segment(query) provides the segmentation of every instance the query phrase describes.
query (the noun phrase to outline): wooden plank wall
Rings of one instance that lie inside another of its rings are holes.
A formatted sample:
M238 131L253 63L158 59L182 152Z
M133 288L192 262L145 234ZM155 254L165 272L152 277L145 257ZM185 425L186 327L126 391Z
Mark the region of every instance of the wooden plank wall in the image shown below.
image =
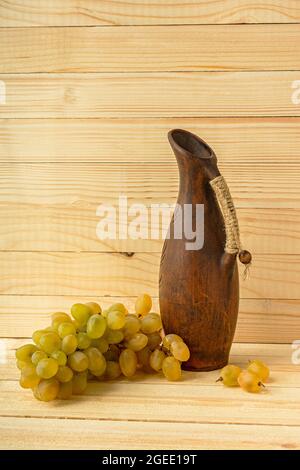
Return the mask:
M132 307L135 295L145 290L154 296L157 309L157 282L161 240L99 241L96 236L96 207L102 203L116 203L120 194L127 194L130 202L175 202L178 186L177 168L166 139L169 128L180 127L195 131L212 145L218 156L220 167L230 186L237 207L244 244L255 256L249 280L241 282L241 306L236 341L288 343L300 337L300 95L300 8L298 0L160 0L133 0L129 3L121 0L9 0L0 4L0 79L6 88L6 103L0 106L0 215L0 337L27 337L33 328L41 326L49 312L66 308L75 300L97 298L105 305L117 299L124 299ZM135 252L131 258L125 252Z

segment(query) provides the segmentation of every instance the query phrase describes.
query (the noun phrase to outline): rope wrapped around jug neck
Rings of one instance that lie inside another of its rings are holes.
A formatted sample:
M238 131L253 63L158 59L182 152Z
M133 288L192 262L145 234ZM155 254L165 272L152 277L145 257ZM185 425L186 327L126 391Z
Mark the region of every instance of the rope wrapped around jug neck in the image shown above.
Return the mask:
M223 216L225 225L226 241L224 249L227 253L239 255L239 259L246 267L244 275L246 276L252 258L250 252L242 249L240 239L240 234L238 221L236 212L229 188L223 176L221 174L209 182L215 194Z

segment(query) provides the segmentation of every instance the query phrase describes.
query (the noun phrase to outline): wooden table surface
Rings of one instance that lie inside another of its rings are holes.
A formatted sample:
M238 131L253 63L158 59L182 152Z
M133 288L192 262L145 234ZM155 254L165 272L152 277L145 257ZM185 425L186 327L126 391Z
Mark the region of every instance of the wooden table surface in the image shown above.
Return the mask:
M18 382L18 373L14 361L14 349L26 341L19 338L3 340L0 389L0 448L6 449L182 449L300 449L300 366L292 363L292 351L291 345L235 343L232 349L231 362L245 367L249 358L262 358L271 367L271 378L264 392L258 394L249 394L239 389L226 388L217 382L218 371L203 373L184 372L182 381L175 383L168 382L160 376L142 375L133 380L122 380L107 382L90 382L85 396L77 396L68 401L57 401L49 403L39 402L33 398L31 392L20 388ZM5 346L8 350L5 363Z

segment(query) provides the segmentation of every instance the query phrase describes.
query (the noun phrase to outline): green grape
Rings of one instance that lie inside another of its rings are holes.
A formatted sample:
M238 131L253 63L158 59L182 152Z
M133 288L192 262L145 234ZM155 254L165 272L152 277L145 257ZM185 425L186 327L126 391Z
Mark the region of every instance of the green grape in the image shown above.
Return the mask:
M59 387L59 391L57 397L59 399L63 399L65 400L71 398L72 394L72 379L71 381L62 383L60 383Z
M62 351L60 350L56 350L58 351L54 351L51 355L52 358L56 360L59 366L65 366L67 362L67 358L66 354Z
M121 375L121 371L119 363L114 361L107 361L106 365L105 376L106 378L111 380L116 379Z
M35 388L38 384L40 380L40 379L36 373L36 369L34 365L28 363L22 368L20 382L21 387L26 388Z
M52 358L48 358L40 360L36 367L36 372L38 376L44 379L49 379L55 376L58 370L58 364L56 360Z
M162 369L162 365L164 360L166 357L163 351L158 349L156 349L151 353L150 360L150 366L157 372Z
M174 341L171 343L170 350L171 352L174 357L178 360L182 362L183 362L187 361L190 357L190 352L188 346L183 342L178 341Z
M63 338L61 348L64 353L68 355L73 353L76 349L78 344L77 339L75 335L69 335Z
M130 314L125 317L125 322L123 328L123 332L125 336L131 336L139 332L141 324L139 319L136 315Z
M71 335L75 335L76 333L76 329L75 325L71 322L62 322L58 327L58 333L61 339L62 337L62 339L66 336Z
M49 326L45 328L44 331L46 333L52 332L56 332L55 328L51 327L53 326Z
M175 334L167 334L163 339L163 346L168 350L170 350L171 344L171 343L175 341L182 342L183 342L182 338L179 336Z
M82 352L80 351L76 351L68 357L68 364L74 371L78 372L82 372L86 370L89 365L89 361L88 357Z
M167 380L172 381L176 381L180 379L181 377L181 366L179 361L173 357L167 357L163 360L162 369L163 373Z
M98 348L101 353L103 353L107 352L109 348L109 344L105 338L102 337L97 339L92 340L91 345L94 347Z
M100 376L104 374L106 367L106 360L102 353L96 348L92 347L91 347L84 351L85 352L88 358L89 363L88 368L91 373L96 376Z
M44 359L48 357L47 355L44 351L38 350L36 351L35 351L31 357L31 362L36 366L41 359Z
M22 373L23 376L29 376L36 375L36 366L35 368L34 364L28 362L23 368L21 373Z
M100 305L98 303L94 302L89 302L85 304L91 311L91 314L101 314L102 310Z
M133 376L134 376L135 373L137 368L137 357L135 353L132 349L124 349L121 353L119 359L119 364L123 375L129 378Z
M125 317L126 319L125 313L117 310L112 310L114 311L109 311L106 318L108 327L112 330L118 330L122 328L125 324Z
M78 349L84 350L91 346L92 341L90 337L84 332L78 332L77 335Z
M148 346L147 346L141 350L136 352L138 363L140 365L143 367L144 371L148 372L150 367L150 357L152 353L152 352Z
M51 354L56 350L60 349L61 344L61 340L57 333L53 332L49 332L41 336L39 343L41 349L47 353L47 354Z
M80 373L74 374L72 381L72 388L73 394L80 394L84 393L84 392L87 387L87 374L86 372L82 372Z
M123 341L124 337L124 336L123 332L119 330L115 330L107 329L105 334L105 338L109 344L117 344Z
M243 370L238 377L238 383L243 390L252 393L259 393L261 390L263 385L260 378L255 374L252 372L248 370Z
M158 347L159 347L162 341L162 339L160 333L156 332L155 332L148 335L148 341L147 345L152 351Z
M86 305L79 303L75 303L71 308L71 313L73 317L78 323L78 324L82 326L87 324L88 320L91 315L92 312L90 308Z
M103 336L105 332L107 325L106 319L103 316L95 314L97 315L92 315L89 319L87 323L87 332L88 336L92 339L97 339Z
M34 352L38 350L38 349L35 345L31 344L25 344L17 349L15 353L16 359L26 362L31 362L31 358Z
M150 334L159 331L162 327L161 316L155 313L150 313L146 315L141 319L141 331L146 334Z
M138 315L145 315L149 313L152 307L152 301L151 297L147 294L142 294L144 295L139 296L136 301L135 304L135 310Z
M138 351L142 349L146 346L148 341L148 337L145 334L141 333L136 333L136 334L127 339L126 343L125 344L126 347L134 351Z
M39 399L40 400L48 402L56 399L58 395L59 391L59 382L55 379L51 378L53 379L45 380L41 380L37 386L34 393L35 397Z
M36 330L32 335L32 339L36 345L39 345L39 343L41 336L42 336L47 332L46 329L42 329L40 330Z
M116 345L112 344L109 347L108 351L105 353L104 354L105 359L108 361L114 361L114 362L119 360L120 351L118 347Z
M128 314L128 310L127 309L124 305L125 304L120 303L116 303L112 305L107 309L107 312L114 311L119 311L125 314L126 315Z
M253 360L252 362L251 360L247 368L248 371L252 372L258 376L262 382L265 382L268 378L270 374L270 371L268 367L262 361L258 360Z
M63 312L57 312L53 314L52 313L51 319L52 317L52 328L54 328L54 330L57 330L60 324L66 322L72 322L72 321L71 317L67 314Z
M73 320L73 322L72 322L75 327L77 333L78 332L86 332L86 324L83 325L79 323L78 322L77 320Z
M40 378L36 376L24 376L22 374L19 380L19 383L22 388L29 389L34 389L38 384L40 380Z
M226 365L221 371L219 379L216 381L221 381L225 386L232 387L238 386L238 378L241 372L241 370L238 366L232 365Z
M60 366L58 369L58 370L55 377L59 382L63 383L71 381L73 377L73 372L70 367L66 366Z
M25 366L29 364L29 361L24 361L17 359L16 362L17 368L20 370L22 370Z

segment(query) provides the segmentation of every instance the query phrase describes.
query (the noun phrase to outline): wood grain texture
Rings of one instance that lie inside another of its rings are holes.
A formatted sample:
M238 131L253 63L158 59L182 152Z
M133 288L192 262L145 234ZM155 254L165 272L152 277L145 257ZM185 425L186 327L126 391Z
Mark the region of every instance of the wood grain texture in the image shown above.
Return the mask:
M7 251L67 251L84 252L88 251L99 252L160 252L163 244L162 224L158 225L154 224L149 225L150 217L142 217L150 235L150 227L156 227L160 230L158 239L127 239L105 240L97 238L96 229L97 225L101 218L96 216L95 207L87 204L66 204L12 203L3 200L0 204L0 216L6 222L0 225L0 249ZM300 254L300 209L269 209L249 208L238 208L239 225L241 230L243 245L256 254ZM117 220L117 231L120 225Z
M64 420L60 419L47 419L47 427L44 420L33 418L6 418L0 418L0 433L1 441L0 448L13 450L20 449L26 450L42 449L49 450L49 441L52 449L84 449L93 450L105 449L109 450L118 449L175 449L203 449L228 450L245 449L252 450L263 449L274 450L299 449L299 427L283 426L256 426L254 434L252 426L240 425L214 424L214 425L203 424L171 423L141 422L102 421L85 420L84 425L81 419Z
M55 163L70 162L95 162L99 163L118 162L168 163L174 165L174 158L166 140L167 132L173 128L182 128L190 130L209 142L217 155L220 163L243 165L248 163L253 165L266 164L272 165L284 162L297 162L300 143L300 118L248 118L195 118L123 119L104 118L88 119L0 119L0 141L1 147L0 162L12 163L51 162Z
M260 343L292 343L295 339L300 338L300 300L252 299L241 299L240 304L237 328L234 340L237 342ZM93 297L85 296L30 296L0 295L0 337L19 337L30 336L34 330L44 327L49 322L50 314L56 311L69 311L71 305L77 302L98 301L104 309L116 302L124 302L130 311L134 311L135 297L101 297L97 295ZM159 312L158 299L153 297L153 310Z
M297 24L265 25L208 25L166 26L114 27L83 27L63 28L59 27L43 28L1 28L0 33L0 54L1 58L0 73L64 72L138 72L153 71L256 70L298 70L300 66L300 30Z
M88 215L96 215L96 209L101 204L109 204L118 205L120 196L126 196L128 200L128 206L132 203L141 203L148 207L152 204L166 203L171 204L176 202L179 182L176 162L168 164L88 164L61 164L59 172L55 164L28 164L24 165L2 164L0 172L2 183L2 191L0 198L1 204L35 205L41 207L59 207L63 209L77 207ZM290 162L287 164L281 164L271 166L262 164L256 167L250 164L246 165L232 165L220 164L220 169L227 181L237 208L277 208L300 209L300 178L299 163ZM132 212L131 219L135 216Z
M42 26L79 26L112 25L201 24L257 23L300 23L300 17L299 6L297 0L262 0L258 4L257 0L226 0L219 2L208 0L180 0L162 1L150 0L146 1L140 0L133 0L129 3L125 1L107 0L53 0L47 0L47 6L41 6L40 0L27 0L21 3L15 0L10 0L1 5L0 13L0 26L5 27L23 26L27 27Z
M109 294L113 296L136 296L143 292L147 292L151 295L157 296L158 270L160 257L160 253L141 253L129 258L123 254L113 253L21 252L0 252L0 264L6 268L0 272L1 294L30 295L80 295L101 296ZM250 298L299 299L299 255L255 255L250 277L247 281L241 281L241 298Z
M122 0L49 0L45 6L38 0L0 2L0 80L5 81L7 93L6 106L0 106L0 241L0 448L69 448L118 449L122 448L205 449L300 449L300 366L293 364L291 342L300 338L299 295L300 238L299 233L299 182L300 108L291 98L299 95L291 85L300 78L300 2L293 0L180 0L132 0L129 4ZM99 300L104 307L116 301L124 301L132 310L136 296L145 290L154 296L154 310L158 309L157 286L161 241L98 241L95 235L96 222L95 207L102 202L112 202L124 190L134 202L174 201L177 195L178 179L177 170L166 140L167 130L177 127L187 128L208 141L214 148L237 205L244 247L253 251L254 257L249 280L241 282L240 315L230 361L245 367L249 358L260 358L270 366L272 377L265 393L256 396L224 388L215 382L219 373L186 373L178 384L167 383L160 377L139 375L137 380L90 384L85 397L77 397L66 403L42 404L33 399L30 392L19 389L14 352L34 330L48 322L50 312L68 308L76 301ZM119 252L136 251L131 259Z
M169 421L171 416L173 421L188 423L274 425L281 425L300 426L300 396L298 387L274 387L269 383L265 392L260 394L247 394L235 388L227 389L225 395L223 385L210 385L204 384L199 387L202 373L198 375L193 382L189 381L188 392L186 387L179 384L171 385L162 379L159 385L159 397L153 391L153 384L141 383L136 379L133 387L128 384L129 380L119 380L110 382L90 383L84 396L75 397L65 403L49 402L45 411L45 404L36 400L32 395L32 391L23 391L17 382L0 381L0 399L3 404L0 409L0 416L17 417L29 416L39 418L63 418L67 415L71 419L90 419L103 421L112 420L128 421L128 414L131 421L164 422ZM220 372L216 371L210 381L215 381ZM188 380L184 373L182 381ZM126 396L126 407L124 407L124 396Z
M143 124L144 118L197 117L272 116L299 116L300 106L295 104L299 98L299 87L292 88L293 82L300 79L297 71L244 72L239 71L229 72L218 72L126 73L75 73L60 74L56 73L46 74L1 74L0 79L5 82L7 93L6 105L0 108L0 117L17 118L58 118L123 118L141 117L143 121L134 125L139 129ZM80 123L83 128L81 132L87 132L86 125ZM160 126L164 124L156 121L151 125ZM109 121L104 123L104 127L109 127Z

